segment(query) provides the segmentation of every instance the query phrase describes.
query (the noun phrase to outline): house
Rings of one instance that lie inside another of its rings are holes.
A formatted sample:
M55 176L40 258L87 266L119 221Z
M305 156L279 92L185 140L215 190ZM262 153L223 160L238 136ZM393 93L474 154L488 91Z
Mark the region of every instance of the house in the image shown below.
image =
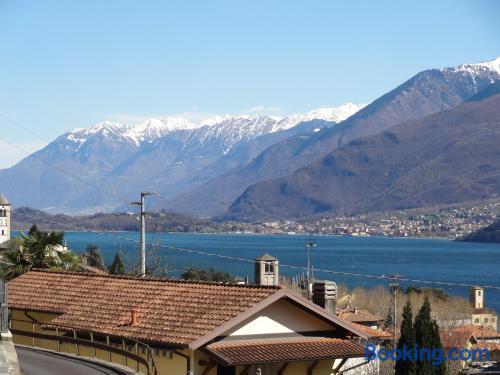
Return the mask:
M376 370L378 363L365 361L363 343L376 341L379 331L340 318L317 305L279 286L236 285L78 273L32 270L9 282L9 304L11 315L11 325L15 343L40 347L103 359L139 368L144 372L153 365L158 374L223 375L254 375L334 374L341 370L346 374L366 374Z
M472 308L471 321L472 324L478 326L491 328L495 331L497 331L498 318L496 314L490 311L485 308L484 299L484 289L481 287L473 287L470 291L470 303Z
M347 305L343 308L337 309L337 315L342 318L348 321L364 325L370 327L374 329L379 329L381 324L384 320L382 317L371 314L368 310L359 309L350 305Z

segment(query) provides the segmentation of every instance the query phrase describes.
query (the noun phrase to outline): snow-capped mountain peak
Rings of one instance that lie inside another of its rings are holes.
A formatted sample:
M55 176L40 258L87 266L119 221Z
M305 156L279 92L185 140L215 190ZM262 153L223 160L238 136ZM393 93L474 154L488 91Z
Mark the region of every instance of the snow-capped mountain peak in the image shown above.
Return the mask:
M494 58L494 60L483 62L471 64L462 64L457 67L442 68L438 70L445 71L454 71L467 73L472 75L476 75L486 71L490 71L500 75L500 57Z
M183 118L177 117L166 117L164 118L155 118L149 119L140 124L130 128L127 130L126 135L138 144L145 141L150 142L165 135L170 132L178 130L187 130L196 128L198 126L190 122Z
M235 144L244 139L251 139L269 133L290 129L302 122L318 119L339 123L365 106L363 105L347 103L337 107L321 107L305 113L298 113L285 117L273 117L266 115L259 115L251 116L246 114L217 116L197 124L180 117L151 118L135 126L129 126L109 121L100 122L88 128L78 128L66 133L66 139L80 146L92 137L112 138L119 139L127 143L132 143L138 146L145 142L152 142L165 136L169 133L177 131L184 131L190 133L190 142L196 141L199 145L210 138L223 140L225 151L229 151Z
M289 129L301 122L315 120L321 120L330 121L338 123L346 119L354 114L367 105L365 104L360 104L346 103L336 107L321 107L305 113L297 113L280 119L276 124L273 131L279 131Z
M66 139L70 141L78 144L82 144L90 138L94 136L111 137L119 137L123 136L127 128L121 124L109 121L104 121L87 128L76 128L66 134Z

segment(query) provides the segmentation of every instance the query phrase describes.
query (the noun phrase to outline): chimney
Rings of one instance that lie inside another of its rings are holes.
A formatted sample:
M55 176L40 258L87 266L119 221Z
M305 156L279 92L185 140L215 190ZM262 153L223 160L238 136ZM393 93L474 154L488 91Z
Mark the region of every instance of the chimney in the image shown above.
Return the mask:
M336 315L336 306L337 290L337 286L334 281L318 281L313 283L313 292L312 301L316 304L327 310L329 312L334 315Z
M137 312L134 307L131 311L131 325L136 325L138 321L137 318Z

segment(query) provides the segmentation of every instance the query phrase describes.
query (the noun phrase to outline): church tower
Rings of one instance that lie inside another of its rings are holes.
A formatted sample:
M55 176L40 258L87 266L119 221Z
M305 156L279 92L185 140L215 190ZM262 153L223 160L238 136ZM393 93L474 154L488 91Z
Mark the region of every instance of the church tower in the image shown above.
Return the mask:
M0 244L10 240L10 227L11 225L10 220L11 208L10 204L7 200L3 194L0 194Z
M255 269L254 280L256 285L262 285L275 286L279 285L279 263L278 259L268 254L263 255L255 259Z

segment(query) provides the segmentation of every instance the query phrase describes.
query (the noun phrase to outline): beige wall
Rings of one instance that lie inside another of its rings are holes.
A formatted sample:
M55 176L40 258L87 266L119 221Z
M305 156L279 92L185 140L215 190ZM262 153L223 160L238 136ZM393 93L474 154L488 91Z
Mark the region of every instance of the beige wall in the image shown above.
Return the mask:
M472 325L479 326L489 327L496 331L497 331L497 321L498 319L496 314L488 314L490 313L482 314L474 314L474 312L471 316Z
M340 360L323 360L325 361L319 361L312 371L312 375L334 375L333 369L339 365ZM282 375L306 375L308 370L315 362L309 361L308 361L290 363L285 369ZM272 364L253 366L248 370L247 375L254 375L257 373L257 369L260 368L263 375L275 375L283 366L282 362L278 364ZM344 373L347 375L374 375L378 374L378 362L373 362ZM365 362L364 358L353 358L348 360L342 367L343 370ZM236 373L239 375L245 368L245 366L238 366Z
M237 336L248 335L273 334L278 334L311 331L328 331L334 328L329 324L287 301L283 300L279 300L261 311L257 314L241 323L226 333L231 338L237 338Z

